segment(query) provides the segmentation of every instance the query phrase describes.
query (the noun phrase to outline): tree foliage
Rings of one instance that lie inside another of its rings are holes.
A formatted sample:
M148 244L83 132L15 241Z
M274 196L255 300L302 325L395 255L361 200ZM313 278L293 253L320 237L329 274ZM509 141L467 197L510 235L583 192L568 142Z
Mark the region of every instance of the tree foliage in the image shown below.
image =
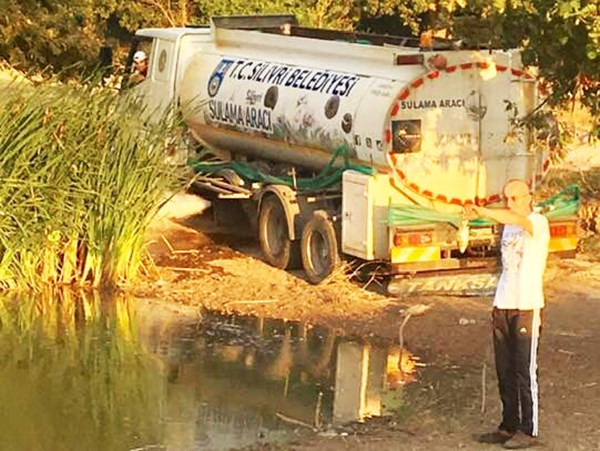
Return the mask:
M302 25L349 30L356 29L394 34L410 32L415 34L428 28L476 47L524 48L524 63L536 66L551 95L550 103L558 103L577 99L587 106L596 118L600 117L600 5L598 0L230 0L143 0L135 2L123 0L0 0L0 56L23 70L47 70L68 75L94 66L98 61L98 50L103 44L116 48L124 46L137 28L151 26L176 26L207 23L213 15L295 13ZM600 135L598 123L594 129Z
M464 25L475 18L477 24L488 24L482 28L484 36L482 42L488 41L493 45L505 48L522 47L524 64L537 67L543 84L550 94L549 100L550 104L558 104L577 100L587 107L596 119L594 130L596 136L600 138L600 124L597 120L600 116L600 3L596 0L496 0L491 7L487 1L479 5L474 5L469 13L455 18L455 31L469 38L469 28Z
M83 1L78 4L65 2L40 2L33 0L26 0L18 3L7 0L0 0L0 9L4 12L0 18L0 55L14 65L24 70L43 70L47 69L64 70L75 65L80 66L88 62L86 55L98 49L100 40L96 22L89 20L84 11L87 6Z

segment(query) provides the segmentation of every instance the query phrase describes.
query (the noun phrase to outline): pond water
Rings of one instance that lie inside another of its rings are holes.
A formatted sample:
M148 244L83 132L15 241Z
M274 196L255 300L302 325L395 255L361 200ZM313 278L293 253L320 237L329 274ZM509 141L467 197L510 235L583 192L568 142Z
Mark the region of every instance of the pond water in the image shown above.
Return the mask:
M285 442L293 438L298 430L325 429L332 425L384 414L398 408L402 401L400 386L414 379L414 361L409 354L380 341L341 338L336 331L307 324L266 318L225 316L207 311L197 311L146 300L62 292L31 297L0 298L0 449L21 450L178 450L233 449L265 442Z

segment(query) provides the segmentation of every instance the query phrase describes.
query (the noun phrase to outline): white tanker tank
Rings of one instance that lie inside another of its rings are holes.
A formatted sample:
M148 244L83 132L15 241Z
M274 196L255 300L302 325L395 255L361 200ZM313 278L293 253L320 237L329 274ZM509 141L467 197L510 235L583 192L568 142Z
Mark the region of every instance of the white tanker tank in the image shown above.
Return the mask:
M547 166L544 154L530 152L530 132L516 124L536 107L535 78L523 71L519 53L515 51L425 50L393 43L343 42L343 33L334 40L304 36L300 28L292 27L292 35L212 26L209 43L191 57L181 77L180 102L188 107L186 121L198 139L212 147L236 154L320 169L330 161L334 150L344 144L352 158L393 174L396 185L419 203L443 208L447 205L498 200L505 180L514 177L529 179L535 184Z
M136 88L144 93L149 112L160 111L172 102L182 107L185 120L194 137L223 158L251 164L254 160L293 166L297 175L315 174L330 163L340 147L353 162L372 169L371 175L346 169L340 188L322 193L304 191L295 183L247 183L243 188L230 183L231 179L205 179L205 186L223 198L248 200L256 214L259 239L267 261L283 269L301 263L311 281L316 282L328 276L337 265L339 253L374 261L388 261L393 272L463 271L495 265L499 229L492 224L471 225L470 230L459 220L462 207L468 203L491 204L500 202L504 183L511 178L525 178L534 190L550 164L544 151L532 151L532 135L522 120L537 107L536 79L523 69L518 51L452 49L450 43L425 49L403 38L309 29L296 26L293 17L217 18L209 28L142 29L135 34L150 55L149 77ZM551 251L572 251L577 244L576 219L569 218L552 228ZM459 281L455 273L444 283L446 287ZM473 282L490 288L489 282Z

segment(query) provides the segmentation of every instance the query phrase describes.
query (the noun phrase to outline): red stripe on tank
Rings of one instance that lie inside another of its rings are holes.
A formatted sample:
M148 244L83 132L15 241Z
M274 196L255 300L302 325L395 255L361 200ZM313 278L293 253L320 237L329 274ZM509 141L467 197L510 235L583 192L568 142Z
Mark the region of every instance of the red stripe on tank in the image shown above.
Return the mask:
M424 80L421 78L419 78L412 83L412 87L417 88L423 85L424 84Z
M399 100L405 100L410 94L410 93L409 89L403 89L398 96Z

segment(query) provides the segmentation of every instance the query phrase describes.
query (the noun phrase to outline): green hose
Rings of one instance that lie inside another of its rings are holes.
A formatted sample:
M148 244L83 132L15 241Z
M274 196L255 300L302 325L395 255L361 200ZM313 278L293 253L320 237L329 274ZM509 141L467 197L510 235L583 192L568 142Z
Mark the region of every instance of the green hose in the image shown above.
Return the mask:
M391 205L388 211L388 222L389 226L402 226L425 225L433 223L449 223L458 228L461 221L461 213L451 213L439 212L429 208L416 205ZM535 210L540 212L545 215L548 219L552 219L576 215L580 205L580 189L578 185L574 184L568 186L559 193L545 201L539 202L534 205ZM480 227L494 224L494 222L488 219L481 218L469 221L469 226L474 227Z
M249 183L258 182L266 184L272 184L285 185L296 188L304 192L315 192L341 185L342 175L345 170L353 170L368 175L373 175L377 170L367 166L354 164L349 162L349 148L345 145L340 145L336 149L331 159L325 167L317 176L310 178L305 178L297 177L294 184L294 178L290 176L286 176L276 177L264 174L247 164L238 161L214 163L209 163L201 162L196 159L192 158L188 160L188 165L192 167L196 172L205 175L211 175L223 169L231 169L242 178ZM339 157L343 158L343 165L335 167L334 166Z
M349 148L345 145L341 145L336 148L331 159L326 166L317 176L310 178L297 177L295 181L293 177L289 176L276 177L264 174L246 163L235 161L230 162L208 163L192 158L187 162L196 172L205 175L210 175L224 169L231 169L248 183L258 182L266 184L272 184L285 185L296 188L304 192L316 192L335 187L341 187L342 173L347 170L353 170L368 175L376 174L376 169L363 165L352 164L349 160ZM440 212L433 209L416 205L390 205L388 212L388 223L390 227L401 226L427 225L433 223L448 223L458 228L462 219L460 213L454 213ZM580 204L580 189L578 185L574 184L568 186L556 195L546 200L535 204L535 208L549 219L576 215ZM469 221L469 227L480 227L492 225L493 221L483 218ZM343 165L333 167L338 159L343 157Z

